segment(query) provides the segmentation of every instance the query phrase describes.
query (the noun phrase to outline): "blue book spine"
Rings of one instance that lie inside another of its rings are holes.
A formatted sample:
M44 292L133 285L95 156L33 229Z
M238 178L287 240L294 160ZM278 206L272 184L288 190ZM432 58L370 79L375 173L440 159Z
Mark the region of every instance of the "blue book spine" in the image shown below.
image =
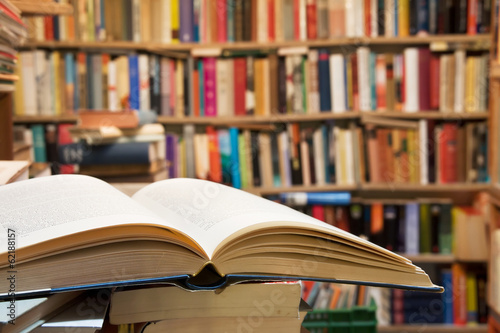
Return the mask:
M75 64L74 63L74 54L70 53L66 53L65 56L65 83L66 89L70 91L72 95L68 97L73 98L73 103L75 102L76 88L75 81L76 81L75 77L74 68ZM73 104L72 106L72 110L69 111L71 111L75 110L77 108L77 104ZM72 104L72 103L68 101L68 104ZM67 106L71 107L71 105Z
M31 126L31 128L33 139L34 158L35 162L39 162L43 163L47 162L47 155L45 138L45 134L44 125L38 124Z
M129 104L131 109L138 110L140 107L140 97L139 78L138 59L138 55L129 55L129 69L130 85Z
M443 322L446 324L454 324L453 317L453 303L454 295L453 297L452 278L452 274L450 270L444 270L442 273L442 285L444 288L444 292L440 295L442 296L443 310Z
M104 4L105 0L100 0L100 30L105 32L105 6ZM106 38L106 36L102 36L105 38Z
M189 0L190 1L179 1L180 26L179 31L180 42L193 42L193 1Z
M419 253L419 247L420 241L419 237L420 233L419 223L420 217L420 211L418 203L406 203L405 226L406 235L405 238L405 244L406 254L414 254L414 255Z
M227 18L227 41L230 42L234 42L235 40L235 30L234 13L235 5L236 7L235 1L240 1L238 0L227 0L226 12Z
M371 110L376 110L377 106L376 85L376 75L375 71L376 63L376 55L374 52L370 52L369 62L370 70L369 76L370 82L370 90L371 94L370 103Z
M222 129L217 131L217 135L220 155L221 157L222 178L223 184L229 184L232 182L231 161L231 143L229 131L226 129Z
M132 142L130 143L121 143L93 146L89 146L84 143L76 143L59 146L58 152L59 154L59 162L63 164L69 164L92 165L97 164L101 165L120 164L147 164L151 162L149 153L151 142Z
M399 17L398 12L399 2L396 0L394 2L394 36L399 36Z
M59 41L60 39L59 21L59 17L57 16L53 16L53 36L55 41Z
M175 152L177 143L177 140L173 134L167 134L166 137L166 157L168 168L168 178L174 178L177 176L176 173Z
M193 42L199 42L200 40L200 26L201 6L201 0L194 0L193 3Z
M87 91L86 98L87 96L86 104L89 110L90 109L94 109L94 105L93 90L94 92L93 83L94 76L93 74L94 72L92 60L93 58L91 55L87 54L86 58L85 56L86 62L86 87Z
M79 85L80 85L78 78L77 80L78 74L77 63L72 55L73 60L72 73L74 80L74 109L78 111L80 104L80 89Z
M200 58L198 61L198 65L199 85L199 101L200 113L200 117L203 117L205 113L204 111L205 107L204 100L205 100L204 93L204 73L203 62Z
M417 31L425 31L429 32L429 1L427 0L417 0L418 2L417 23Z
M329 55L327 50L319 50L318 61L318 67L320 102L320 111L324 112L332 110L331 104L330 91L330 80L329 59Z
M329 159L328 160L329 148L330 142L329 141L328 126L322 124L321 128L323 140L323 147L324 165L325 179L326 183L330 183L331 176L330 172Z
M238 140L238 128L231 127L229 130L231 150L230 160L231 159L230 167L232 184L234 188L241 189L241 176L239 159Z
M298 192L294 193L283 193L279 195L282 201L289 205L294 205L298 206L303 205L348 205L351 200L351 194L348 192Z

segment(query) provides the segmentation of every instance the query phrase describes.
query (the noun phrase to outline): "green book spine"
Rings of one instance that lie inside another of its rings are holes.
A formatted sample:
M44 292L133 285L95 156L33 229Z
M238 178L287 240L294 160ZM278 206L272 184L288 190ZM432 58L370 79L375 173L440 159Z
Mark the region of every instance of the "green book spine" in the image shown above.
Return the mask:
M33 125L31 128L33 139L34 154L34 158L35 162L39 162L43 163L47 162L47 155L46 148L45 135L44 126L40 124L36 124L38 125Z
M249 186L249 175L247 165L247 153L245 143L244 135L242 134L241 133L238 137L238 147L240 164L241 180L241 184L243 189L248 188Z
M452 237L451 216L452 204L442 204L441 208L439 224L439 247L440 253L445 254L452 254Z
M420 253L431 253L431 224L430 209L429 204L425 203L420 204Z

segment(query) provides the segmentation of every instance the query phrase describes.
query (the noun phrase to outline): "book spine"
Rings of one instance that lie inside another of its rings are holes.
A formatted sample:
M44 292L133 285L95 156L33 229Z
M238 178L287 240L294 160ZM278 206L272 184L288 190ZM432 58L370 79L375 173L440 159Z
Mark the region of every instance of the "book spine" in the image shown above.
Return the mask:
M204 93L205 101L204 105L205 107L205 111L204 115L208 117L216 116L217 110L217 99L216 74L216 58L203 58L204 76L205 89Z
M138 110L140 109L140 83L139 72L138 55L129 55L129 69L130 85L130 89L129 104L131 109Z
M327 112L332 110L331 97L330 99L331 90L330 68L329 59L329 55L327 50L319 50L318 61L319 84L320 102L320 112Z
M180 18L179 16L180 23L179 34L179 38L181 42L186 42L186 43L194 41L193 26L194 28L193 21L193 1L192 0L188 1L179 1L179 10Z

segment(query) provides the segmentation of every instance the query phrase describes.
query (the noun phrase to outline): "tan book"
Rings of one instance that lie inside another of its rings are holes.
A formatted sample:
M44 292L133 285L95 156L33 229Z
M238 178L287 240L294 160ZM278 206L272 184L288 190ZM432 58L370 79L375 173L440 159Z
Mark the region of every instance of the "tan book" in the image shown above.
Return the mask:
M323 281L366 283L417 288L432 291L442 291L441 287L434 285L425 272L403 257L283 205L224 185L198 179L177 178L161 181L144 187L130 198L112 186L95 178L81 175L58 175L0 186L0 195L4 200L4 226L15 230L17 244L16 253L16 273L20 278L16 280L16 295L26 295L35 290L50 291L104 284L108 287L138 283L168 281L182 283L186 286L230 285L233 280L250 280L281 276L291 279L319 279ZM10 266L5 248L0 260L0 273L7 277ZM3 279L0 283L0 290L9 290L10 281ZM314 264L316 270L303 272L303 264ZM27 196L15 195L20 191L31 194ZM0 294L6 300L8 294ZM61 210L62 201L65 209Z
M271 138L269 133L264 132L260 132L258 135L259 152L260 168L262 180L262 187L272 187L273 185L272 155L271 148Z

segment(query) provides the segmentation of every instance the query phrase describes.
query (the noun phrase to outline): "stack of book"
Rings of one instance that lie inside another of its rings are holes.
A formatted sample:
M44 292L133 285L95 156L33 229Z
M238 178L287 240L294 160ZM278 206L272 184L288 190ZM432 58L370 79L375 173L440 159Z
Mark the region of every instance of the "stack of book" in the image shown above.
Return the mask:
M301 287L296 281L300 279L403 288L439 292L442 288L433 284L427 274L408 260L374 244L282 205L221 184L196 179L169 179L146 186L130 198L108 184L95 178L78 175L61 175L19 182L0 187L0 196L7 201L3 213L11 223L7 233L15 253L15 262L9 261L7 252L0 263L0 273L10 277L0 281L0 289L7 291L15 285L15 291L0 294L0 299L10 304L14 294L16 300L49 295L44 311L40 308L16 319L17 308L12 311L11 321L19 320L19 326L7 323L1 332L30 327L34 322L49 326L62 317L57 312L66 304L75 301L80 319L97 318L102 326L103 311L108 313L109 325L138 325L149 322L144 332L172 331L177 332L221 332L229 328L270 332L286 327L288 331L298 331L307 310L301 303ZM84 296L84 305L78 305L80 295L71 293L99 289L91 298ZM74 316L70 306L64 306L69 316ZM19 196L20 191L31 196Z
M17 46L24 41L27 36L27 29L20 16L20 11L7 0L1 0L0 3L0 92L5 92L14 91L15 82L18 80L18 72L16 71L17 59L17 51L15 51L13 47Z
M135 111L131 110L117 112L95 111L80 111L79 116L79 126L68 129L75 143L58 145L58 159L61 164L75 164L79 166L79 173L102 178L108 177L113 181L138 181L149 182L167 178L165 138L163 125L151 123L156 119L152 111Z
M265 0L246 1L232 0L157 0L97 0L92 2L82 2L75 8L76 16L66 19L56 18L34 19L29 23L33 27L32 38L39 40L77 40L88 41L129 40L137 42L155 42L168 43L191 42L205 43L251 41L265 42L270 41L324 39L331 37L392 36L402 37L420 34L466 34L488 33L490 27L491 5L490 1L465 1L450 2L433 0L423 2L404 0L332 0L311 0L305 1L283 0L269 2Z

